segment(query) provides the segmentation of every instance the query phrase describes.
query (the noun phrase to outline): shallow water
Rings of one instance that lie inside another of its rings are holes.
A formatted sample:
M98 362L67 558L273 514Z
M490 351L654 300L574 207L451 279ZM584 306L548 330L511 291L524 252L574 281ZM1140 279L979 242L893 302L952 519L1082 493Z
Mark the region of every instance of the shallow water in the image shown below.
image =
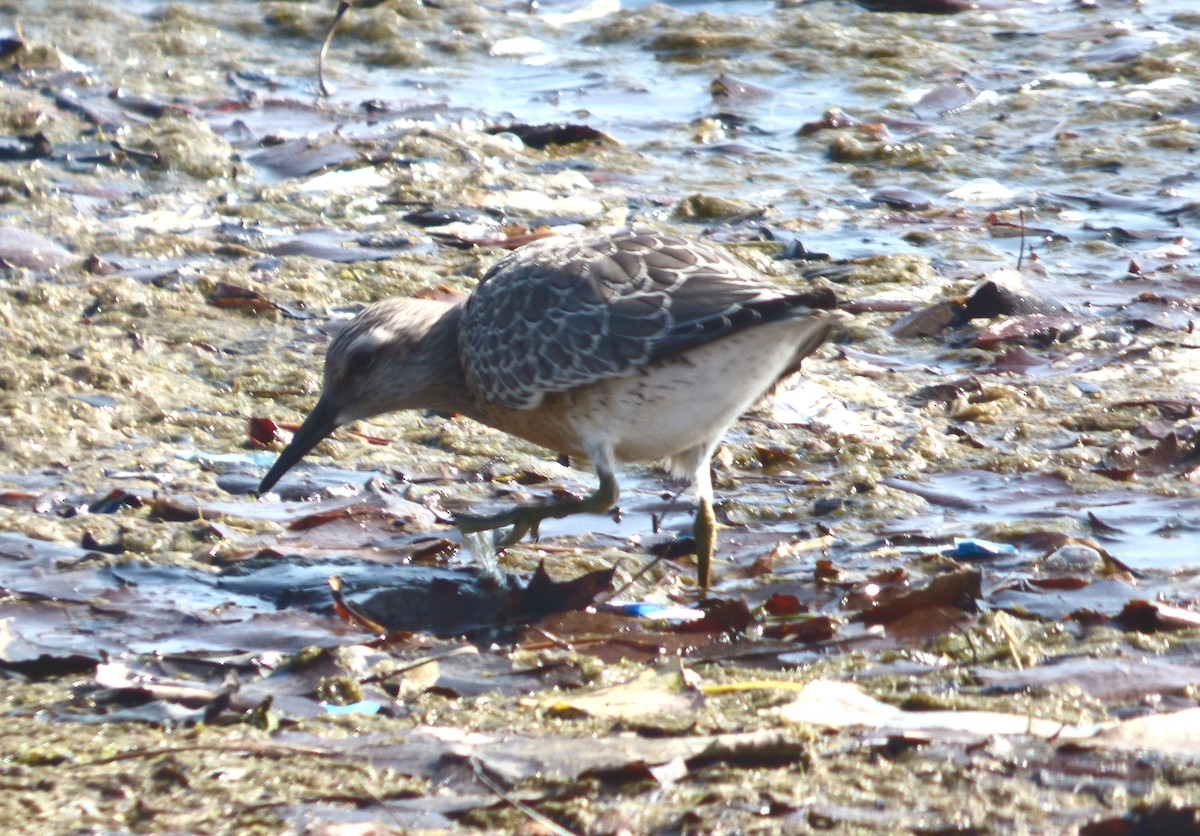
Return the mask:
M221 4L79 5L77 17L131 45L126 58L77 39L52 5L28 7L21 21L27 41L59 49L15 75L11 125L45 104L59 105L55 155L28 166L35 187L55 198L9 202L7 223L41 228L67 247L56 259L96 254L113 265L97 277L59 269L41 290L34 270L12 276L13 298L38 300L48 318L30 323L33 343L49 342L55 307L98 312L57 339L80 346L100 327L139 328L172 356L168 364L106 345L77 350L78 360L39 360L12 380L10 410L29 397L47 417L69 410L61 428L18 417L18 434L46 435L60 466L38 469L32 456L16 455L8 477L15 490L103 491L106 471L137 480L129 455L146 450L144 482L189 490L243 492L270 454L219 462L242 444L241 417L293 415L310 405L324 336L317 324L368 299L439 283L463 290L495 256L457 255L398 215L424 203L475 219L445 230L468 239L496 234L501 220L548 224L650 222L746 243L741 252L786 282L828 276L850 297L920 306L964 292L1002 268L1030 316L976 320L914 338L887 332L899 314L864 314L828 352L808 364L828 403L811 414L791 408L734 435L723 494L766 525L781 515L801 523L852 482L907 479L987 494L962 473L1055 474L1074 490L1095 491L1096 472L1123 472L1130 495L1175 495L1196 495L1186 462L1200 377L1191 328L1196 316L1196 181L1186 162L1197 139L1194 62L1185 60L1200 24L1185 2L1146 6L1010 3L953 16L882 14L841 3L739 3L390 6L349 11L336 36L325 68L336 93L327 103L315 100L314 49L330 19L318 6ZM431 432L459 455L517 456L499 437L470 428L437 428L414 416L382 434L398 446L356 450L362 466L423 475L417 494L429 493L437 472L472 472L476 465L427 455ZM594 127L621 144L585 152L566 145L532 157L511 135L484 141L479 128L554 121ZM97 119L125 145L153 148L158 165L79 165L77 148ZM859 531L894 529L919 511L910 495L885 490L848 500ZM780 496L760 486L741 499L734 494L766 460L756 447L790 450L783 468L807 483ZM1113 470L1102 458L1123 445L1147 450L1171 431L1181 439L1180 462ZM124 95L169 103L216 133L202 145L181 126L103 94L119 87ZM550 523L548 536L645 537L627 520ZM957 401L914 402L922 388L966 376L979 390ZM1187 550L1136 543L1131 563L1164 567L1187 563ZM843 261L783 262L765 236ZM658 501L654 475L638 471L624 495ZM991 522L1016 524L1039 510L1021 503ZM821 122L831 109L850 115L858 126L836 128ZM87 103L72 146L70 100ZM587 471L563 474L574 489L588 489ZM211 507L237 514L227 495Z

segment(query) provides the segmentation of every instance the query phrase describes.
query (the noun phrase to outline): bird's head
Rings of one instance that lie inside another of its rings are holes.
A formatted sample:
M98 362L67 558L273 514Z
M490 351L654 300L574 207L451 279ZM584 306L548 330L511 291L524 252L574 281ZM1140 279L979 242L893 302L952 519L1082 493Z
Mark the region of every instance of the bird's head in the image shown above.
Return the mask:
M439 378L449 373L444 366L457 364L456 344L435 343L429 338L456 304L447 302L394 297L370 306L353 318L336 336L326 352L322 393L320 399L259 485L259 495L268 491L302 457L337 428L349 422L399 410L434 406Z

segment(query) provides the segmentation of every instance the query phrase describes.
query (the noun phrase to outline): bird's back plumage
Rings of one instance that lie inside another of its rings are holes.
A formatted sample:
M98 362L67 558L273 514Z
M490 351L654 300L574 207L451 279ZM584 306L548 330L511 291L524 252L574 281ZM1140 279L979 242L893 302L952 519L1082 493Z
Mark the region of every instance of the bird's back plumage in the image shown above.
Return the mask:
M460 329L460 352L465 373L489 402L523 410L536 407L544 396L617 377L756 325L803 317L837 305L832 292L794 293L767 281L741 261L712 247L662 233L629 232L614 236L591 234L565 241L553 239L520 248L491 268L466 304ZM825 327L821 337L802 356L815 348L829 331Z

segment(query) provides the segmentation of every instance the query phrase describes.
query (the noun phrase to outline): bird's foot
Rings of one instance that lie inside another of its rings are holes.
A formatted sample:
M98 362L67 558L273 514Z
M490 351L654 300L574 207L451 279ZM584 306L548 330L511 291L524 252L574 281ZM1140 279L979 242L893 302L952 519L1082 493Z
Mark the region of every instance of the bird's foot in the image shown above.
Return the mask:
M496 544L498 549L507 548L529 535L535 540L539 537L540 524L547 519L560 519L571 515L583 513L604 513L614 505L617 497L617 489L615 478L608 474L602 474L599 488L593 493L581 498L571 498L536 504L517 506L508 510L491 515L455 514L452 521L464 534L512 527L506 534L497 537Z
M463 533L471 533L496 530L511 527L504 535L497 534L495 544L497 549L506 548L518 542L527 535L532 535L532 540L538 540L540 523L550 515L543 513L544 506L532 505L518 507L492 515L455 514L451 520Z
M697 583L702 595L706 598L711 580L711 565L715 549L717 523L711 502L708 498L702 498L694 521L693 532L696 544L697 564Z

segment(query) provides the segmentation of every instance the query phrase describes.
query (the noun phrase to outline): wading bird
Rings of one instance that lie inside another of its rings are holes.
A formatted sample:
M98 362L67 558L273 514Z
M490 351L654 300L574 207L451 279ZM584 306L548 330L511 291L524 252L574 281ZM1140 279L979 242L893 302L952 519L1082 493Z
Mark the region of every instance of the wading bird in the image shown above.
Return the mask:
M500 545L511 545L550 518L609 511L618 500L617 462L664 460L672 476L690 478L698 503L694 526L699 587L708 589L716 531L709 463L726 429L825 341L843 314L832 291L794 292L768 281L741 261L710 246L662 233L629 231L545 239L519 248L490 269L469 298L460 302L392 298L369 306L350 321L328 347L320 400L262 481L258 492L266 493L296 462L337 427L355 420L404 409L427 409L460 414L563 454L588 457L600 478L597 490L588 496L520 506L490 516L458 515L454 521L465 533L512 526Z

